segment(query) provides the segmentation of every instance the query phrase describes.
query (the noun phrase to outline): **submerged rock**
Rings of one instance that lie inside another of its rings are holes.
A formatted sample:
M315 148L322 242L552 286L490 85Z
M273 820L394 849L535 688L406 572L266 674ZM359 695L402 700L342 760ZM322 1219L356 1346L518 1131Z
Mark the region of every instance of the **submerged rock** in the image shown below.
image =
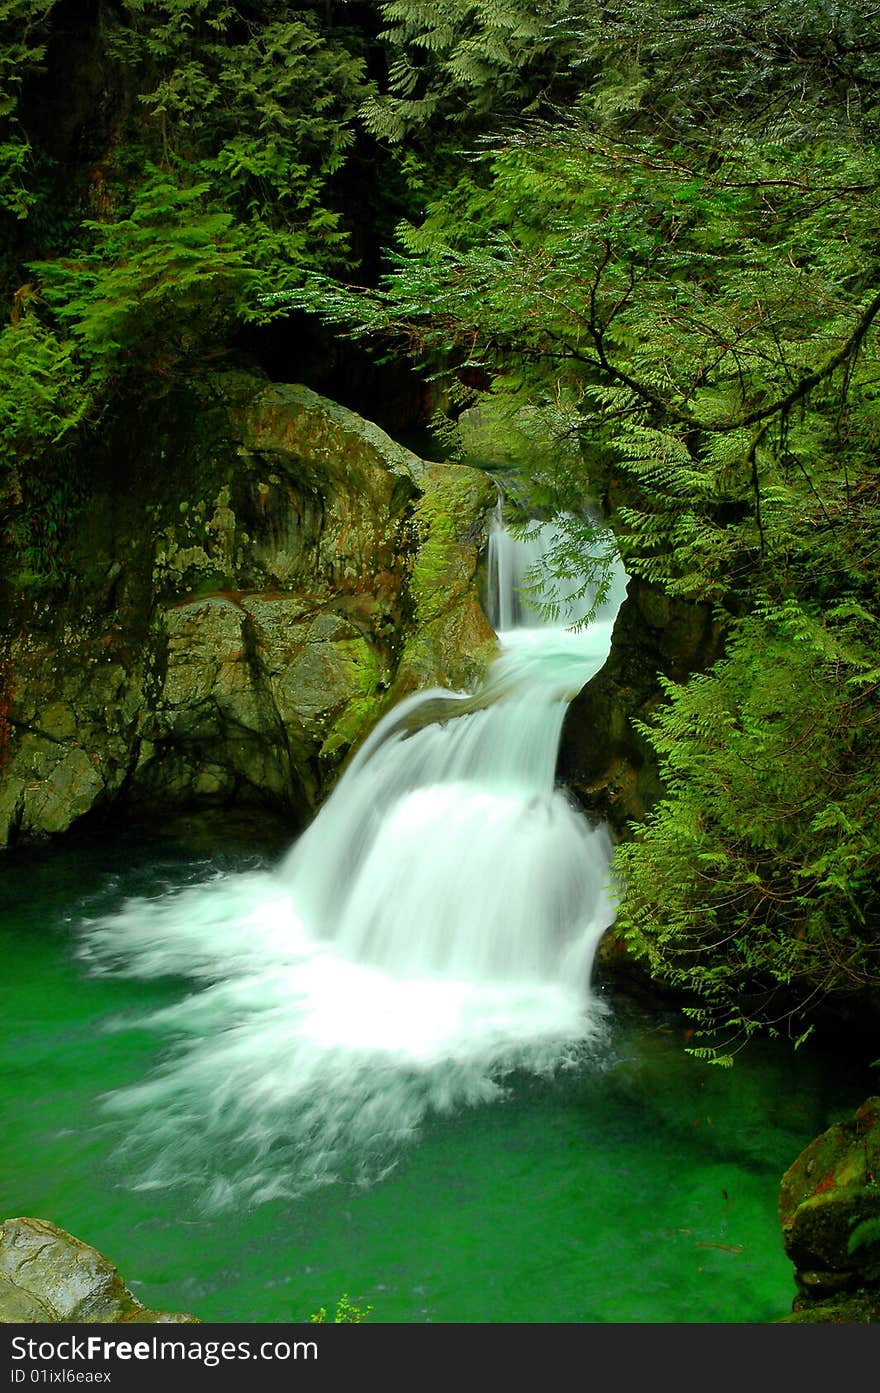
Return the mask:
M118 1270L99 1252L48 1221L30 1217L8 1218L0 1227L0 1323L92 1322L97 1323L201 1323L190 1314L161 1312L144 1307L127 1288Z
M0 842L63 832L85 814L121 801L146 809L265 804L302 822L330 789L349 750L362 740L392 701L419 686L472 686L495 653L495 638L477 599L477 560L496 489L482 472L462 465L427 463L396 443L378 427L304 387L274 384L244 372L223 372L164 407L124 437L107 440L107 457L90 463L91 493L71 527L66 549L67 588L20 596L0 670Z
M871 1097L856 1112L854 1117L829 1128L805 1149L782 1178L778 1209L786 1253L794 1264L797 1291L790 1322L864 1323L880 1320L880 1097Z

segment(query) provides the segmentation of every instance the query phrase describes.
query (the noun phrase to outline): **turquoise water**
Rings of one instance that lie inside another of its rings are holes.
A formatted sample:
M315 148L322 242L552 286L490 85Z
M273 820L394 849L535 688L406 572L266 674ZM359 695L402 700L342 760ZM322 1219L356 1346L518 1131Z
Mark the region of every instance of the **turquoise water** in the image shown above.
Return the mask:
M57 1223L107 1254L145 1304L192 1312L207 1321L300 1321L346 1294L377 1322L766 1322L787 1313L795 1289L782 1248L775 1203L780 1175L814 1135L858 1106L877 1081L836 1057L765 1044L746 1053L731 1072L711 1068L685 1055L682 1023L672 1014L638 1010L611 996L606 1044L553 1078L512 1077L502 1100L428 1117L384 1177L367 1186L336 1182L303 1197L206 1215L184 1190L138 1190L138 1167L126 1149L126 1121L103 1110L102 1096L149 1075L169 1046L149 1028L109 1030L121 1017L177 1002L191 989L183 980L134 981L90 976L76 954L83 918L112 910L131 894L155 894L220 870L253 868L274 858L278 845L250 854L236 845L221 855L129 840L46 853L8 853L2 868L2 1132L0 1136L0 1217L29 1214Z

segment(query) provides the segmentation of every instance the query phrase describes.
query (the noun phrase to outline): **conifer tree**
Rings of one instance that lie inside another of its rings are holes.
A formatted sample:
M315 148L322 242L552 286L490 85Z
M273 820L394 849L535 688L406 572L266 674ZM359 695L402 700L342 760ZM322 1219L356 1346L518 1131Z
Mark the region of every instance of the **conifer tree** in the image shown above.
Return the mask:
M555 460L521 470L514 481L528 504L576 509L603 498L629 570L672 595L711 604L726 634L726 656L711 673L665 690L666 704L644 736L655 746L667 794L617 857L621 929L655 974L689 996L701 1030L694 1048L724 1062L756 1028L808 1033L816 1004L829 995L872 992L880 982L875 891L880 819L876 784L878 561L873 542L877 497L880 158L877 143L880 16L868 3L749 5L733 0L698 12L673 0L624 0L604 6L580 4L552 26L554 44L577 42L579 91L569 110L496 129L418 224L402 225L391 269L379 290L361 294L321 281L299 299L345 332L390 343L448 381L458 407L477 401L502 436L558 441ZM447 102L457 30L449 30L420 77L433 119L460 119ZM426 27L427 19L401 1L394 12ZM413 43L399 27L390 41Z

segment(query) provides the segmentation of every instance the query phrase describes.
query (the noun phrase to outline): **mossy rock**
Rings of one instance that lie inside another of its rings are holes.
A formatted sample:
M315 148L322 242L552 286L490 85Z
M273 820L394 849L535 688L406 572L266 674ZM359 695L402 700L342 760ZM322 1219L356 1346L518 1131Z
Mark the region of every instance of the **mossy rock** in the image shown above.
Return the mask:
M659 588L635 577L630 579L626 598L617 616L609 656L601 671L570 703L563 725L558 770L559 777L589 810L605 818L619 835L632 836L632 824L640 822L664 794L654 751L637 727L638 722L649 725L662 700L661 677L681 683L693 672L706 670L721 653L722 632L709 606L666 596Z
M331 789L346 759L393 702L417 688L476 688L498 646L479 604L477 568L496 488L481 471L460 465L424 462L364 418L302 386L271 383L254 374L213 372L188 392L176 391L121 437L110 432L91 471L94 492L64 538L69 582L58 602L34 601L0 671L0 842L59 835L87 815L106 816L121 795L128 809L263 804L302 823Z
M786 1252L799 1269L843 1272L859 1268L858 1249L850 1254L850 1241L860 1223L880 1218L880 1097L869 1098L852 1117L829 1128L809 1145L786 1172L780 1185L779 1210ZM865 1257L872 1246L866 1244Z
M801 1302L796 1301L793 1312L776 1323L801 1323L855 1324L880 1322L880 1293L876 1289L852 1292L842 1297L819 1302L808 1300Z
M805 1313L832 1305L875 1314L833 1317L848 1320L874 1320L880 1296L880 1097L869 1098L852 1117L832 1126L813 1141L786 1172L780 1185L779 1212L785 1251L794 1264L799 1293L794 1310Z
M474 691L498 652L497 638L479 604L477 574L486 517L495 500L495 485L482 472L458 465L427 463L419 484L423 492L414 509L414 522L418 539L408 589L413 611L410 633L401 657L394 692L396 699L415 689L435 686Z
M8 1218L0 1227L0 1323L200 1323L193 1315L150 1310L137 1301L112 1263L104 1255L47 1220L29 1217Z

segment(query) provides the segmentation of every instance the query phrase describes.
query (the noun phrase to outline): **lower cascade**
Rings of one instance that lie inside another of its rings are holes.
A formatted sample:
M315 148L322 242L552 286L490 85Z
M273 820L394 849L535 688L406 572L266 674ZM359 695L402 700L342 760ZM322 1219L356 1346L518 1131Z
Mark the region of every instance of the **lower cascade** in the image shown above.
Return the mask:
M602 1041L604 1008L589 988L595 947L616 913L608 885L612 847L606 828L590 825L555 785L556 756L567 703L603 665L628 578L618 564L609 593L586 624L594 596L573 586L550 623L539 600L526 601L522 578L555 539L552 523L519 540L497 522L489 540L490 614L501 649L479 693L426 690L401 701L376 727L311 825L275 869L224 875L157 896L128 900L120 911L83 923L79 953L92 973L139 979L184 978L192 985L184 1000L117 1026L158 1032L170 1048L152 1075L104 1100L124 1129L123 1163L129 1182L142 1187L193 1186L206 1209L294 1196L339 1179L367 1183L387 1172L427 1116L499 1097L512 1071L548 1072L581 1059Z

